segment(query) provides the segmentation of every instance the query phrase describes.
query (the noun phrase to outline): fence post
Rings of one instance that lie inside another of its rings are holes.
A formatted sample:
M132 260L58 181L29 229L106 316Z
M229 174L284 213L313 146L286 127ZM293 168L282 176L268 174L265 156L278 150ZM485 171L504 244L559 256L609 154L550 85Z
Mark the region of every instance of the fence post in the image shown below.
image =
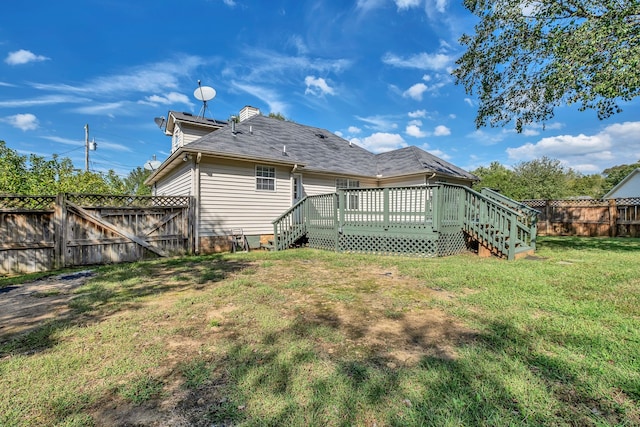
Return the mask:
M609 233L610 237L616 237L617 235L618 210L617 208L615 199L609 199Z
M65 255L66 253L66 229L67 219L66 194L61 193L56 196L56 201L54 211L54 268L59 269L64 268L66 263Z
M197 235L196 231L196 227L198 227L196 216L196 208L197 204L195 196L190 196L189 199L187 217L187 225L188 229L187 232L189 239L189 250L191 255L199 251L199 242L196 242Z
M552 235L549 230L550 226L551 218L551 214L550 210L551 206L550 207L551 201L549 200L545 200L545 235L550 236L548 235Z

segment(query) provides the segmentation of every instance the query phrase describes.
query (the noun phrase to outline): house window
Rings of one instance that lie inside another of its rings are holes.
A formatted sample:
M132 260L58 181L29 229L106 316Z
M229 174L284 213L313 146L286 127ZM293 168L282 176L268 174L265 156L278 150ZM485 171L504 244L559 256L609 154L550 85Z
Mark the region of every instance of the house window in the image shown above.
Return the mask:
M345 178L337 178L336 181L336 190L345 189L352 189L359 188L360 184L358 180L347 179ZM349 193L347 201L347 209L351 209L354 210L358 209L359 204L358 193Z
M264 166L256 165L256 190L263 191L275 191L275 167L269 166Z

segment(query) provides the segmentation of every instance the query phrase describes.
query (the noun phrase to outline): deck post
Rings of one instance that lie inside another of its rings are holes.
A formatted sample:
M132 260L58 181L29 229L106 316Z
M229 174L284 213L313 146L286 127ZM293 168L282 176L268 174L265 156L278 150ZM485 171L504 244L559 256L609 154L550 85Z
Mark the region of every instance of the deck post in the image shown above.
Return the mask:
M384 188L383 191L383 226L386 231L388 231L390 226L390 216L389 207L390 203L389 196L389 188Z
M514 260L515 258L516 243L517 237L517 219L512 213L509 217L509 241L508 256L508 260Z
M336 252L340 252L340 236L344 230L342 228L344 224L346 199L344 190L338 190L337 195L337 207L336 212L337 216L337 220L335 228L335 234L336 238L335 243Z
M432 196L433 200L432 204L433 208L432 215L433 213L432 223L434 233L435 232L439 232L440 228L440 222L441 218L440 209L440 199L439 195L441 186L439 185L432 188Z

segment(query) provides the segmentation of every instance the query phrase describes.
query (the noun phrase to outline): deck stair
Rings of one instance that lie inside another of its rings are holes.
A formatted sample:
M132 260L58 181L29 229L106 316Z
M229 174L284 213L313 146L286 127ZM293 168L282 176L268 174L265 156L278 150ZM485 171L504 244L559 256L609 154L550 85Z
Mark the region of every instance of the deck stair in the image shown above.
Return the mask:
M466 234L479 245L479 253L491 254L509 259L516 259L535 253L535 246L537 226L537 211L508 198L497 192L485 188L479 193L467 188L465 192L465 217L463 228Z
M533 253L535 249L537 211L510 199L492 190L475 191L465 186L446 184L436 184L427 186L411 187L356 189L340 190L335 193L305 197L274 221L274 250L283 250L297 245L302 239L307 238L311 247L340 251L392 254L412 254L428 256L443 256L463 252L470 242L477 242L479 254L488 254L512 260Z

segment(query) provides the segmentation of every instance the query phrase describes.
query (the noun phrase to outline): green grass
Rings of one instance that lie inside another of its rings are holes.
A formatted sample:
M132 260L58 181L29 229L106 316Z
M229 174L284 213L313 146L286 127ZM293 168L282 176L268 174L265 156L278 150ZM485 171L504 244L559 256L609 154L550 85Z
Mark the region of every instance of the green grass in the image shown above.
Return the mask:
M302 249L279 252L259 252L193 257L104 267L79 290L71 305L72 315L18 336L0 336L0 426L100 426L116 412L122 424L143 425L132 414L152 408L147 424L166 425L176 413L189 425L298 426L437 426L640 425L640 239L540 238L536 260L503 261L466 255L434 259L365 256Z

